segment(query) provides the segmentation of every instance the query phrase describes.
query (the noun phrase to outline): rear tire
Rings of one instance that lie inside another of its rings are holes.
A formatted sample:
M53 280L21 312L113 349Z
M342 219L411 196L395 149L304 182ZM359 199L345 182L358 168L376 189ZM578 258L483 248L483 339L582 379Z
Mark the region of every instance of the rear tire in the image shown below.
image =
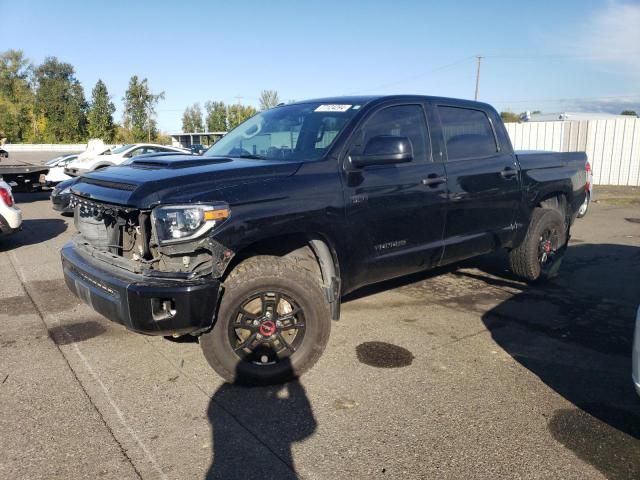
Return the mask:
M553 277L559 265L555 263L561 261L558 251L565 245L566 241L567 230L563 216L558 210L552 209L535 208L532 214L526 237L520 245L509 252L509 261L512 272L526 281L545 281Z
M264 256L257 256L244 261L235 268L224 282L225 288L213 329L200 337L201 348L210 366L228 382L252 385L264 385L284 382L298 377L313 366L322 354L328 341L331 325L329 306L318 278L310 272L283 258Z

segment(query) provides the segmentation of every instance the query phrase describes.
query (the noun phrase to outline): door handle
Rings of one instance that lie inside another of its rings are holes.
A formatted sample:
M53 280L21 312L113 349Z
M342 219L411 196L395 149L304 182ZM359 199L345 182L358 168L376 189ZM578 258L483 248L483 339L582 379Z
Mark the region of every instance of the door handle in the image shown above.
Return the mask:
M441 184L446 183L447 179L446 177L434 175L430 175L426 178L422 179L422 184L426 186L433 187Z
M509 179L515 177L518 173L516 169L512 167L505 167L501 172L500 170L500 174L502 178Z

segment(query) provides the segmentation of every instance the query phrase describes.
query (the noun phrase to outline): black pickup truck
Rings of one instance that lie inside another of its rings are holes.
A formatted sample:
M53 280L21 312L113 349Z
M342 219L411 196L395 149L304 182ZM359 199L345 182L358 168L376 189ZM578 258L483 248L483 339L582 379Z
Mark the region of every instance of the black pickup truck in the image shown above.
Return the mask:
M71 188L78 236L61 250L65 281L72 291L101 314L139 333L168 336L196 335L211 366L228 381L259 384L278 382L301 374L316 362L328 342L331 320L339 319L341 296L362 286L506 248L513 272L528 281L540 281L556 274L578 209L585 197L585 153L514 153L500 116L488 104L445 98L414 96L328 98L285 105L257 114L221 139L201 157L149 157L86 175Z

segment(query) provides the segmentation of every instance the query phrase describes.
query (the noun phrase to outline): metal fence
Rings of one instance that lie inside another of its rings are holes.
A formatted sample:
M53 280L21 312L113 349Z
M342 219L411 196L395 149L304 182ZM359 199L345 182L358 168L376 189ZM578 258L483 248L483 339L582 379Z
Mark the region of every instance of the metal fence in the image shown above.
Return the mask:
M9 152L29 152L40 151L63 152L80 152L87 149L87 143L83 144L5 144L2 148Z
M515 150L544 150L564 152L585 151L593 170L594 184L613 185L640 186L640 119L631 117L627 119L571 121L507 123L506 126Z

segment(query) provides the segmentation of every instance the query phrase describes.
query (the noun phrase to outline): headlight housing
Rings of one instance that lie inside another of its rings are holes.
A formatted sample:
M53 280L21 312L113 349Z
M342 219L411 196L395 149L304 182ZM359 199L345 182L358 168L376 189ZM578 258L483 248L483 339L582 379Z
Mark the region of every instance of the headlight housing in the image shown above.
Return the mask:
M70 194L71 192L71 188L70 186L56 192L59 195L63 195Z
M208 205L204 204L191 204L187 205L175 205L159 206L153 209L151 215L156 239L160 245L175 243L192 240L201 236L226 220L230 215L229 207L225 204Z

